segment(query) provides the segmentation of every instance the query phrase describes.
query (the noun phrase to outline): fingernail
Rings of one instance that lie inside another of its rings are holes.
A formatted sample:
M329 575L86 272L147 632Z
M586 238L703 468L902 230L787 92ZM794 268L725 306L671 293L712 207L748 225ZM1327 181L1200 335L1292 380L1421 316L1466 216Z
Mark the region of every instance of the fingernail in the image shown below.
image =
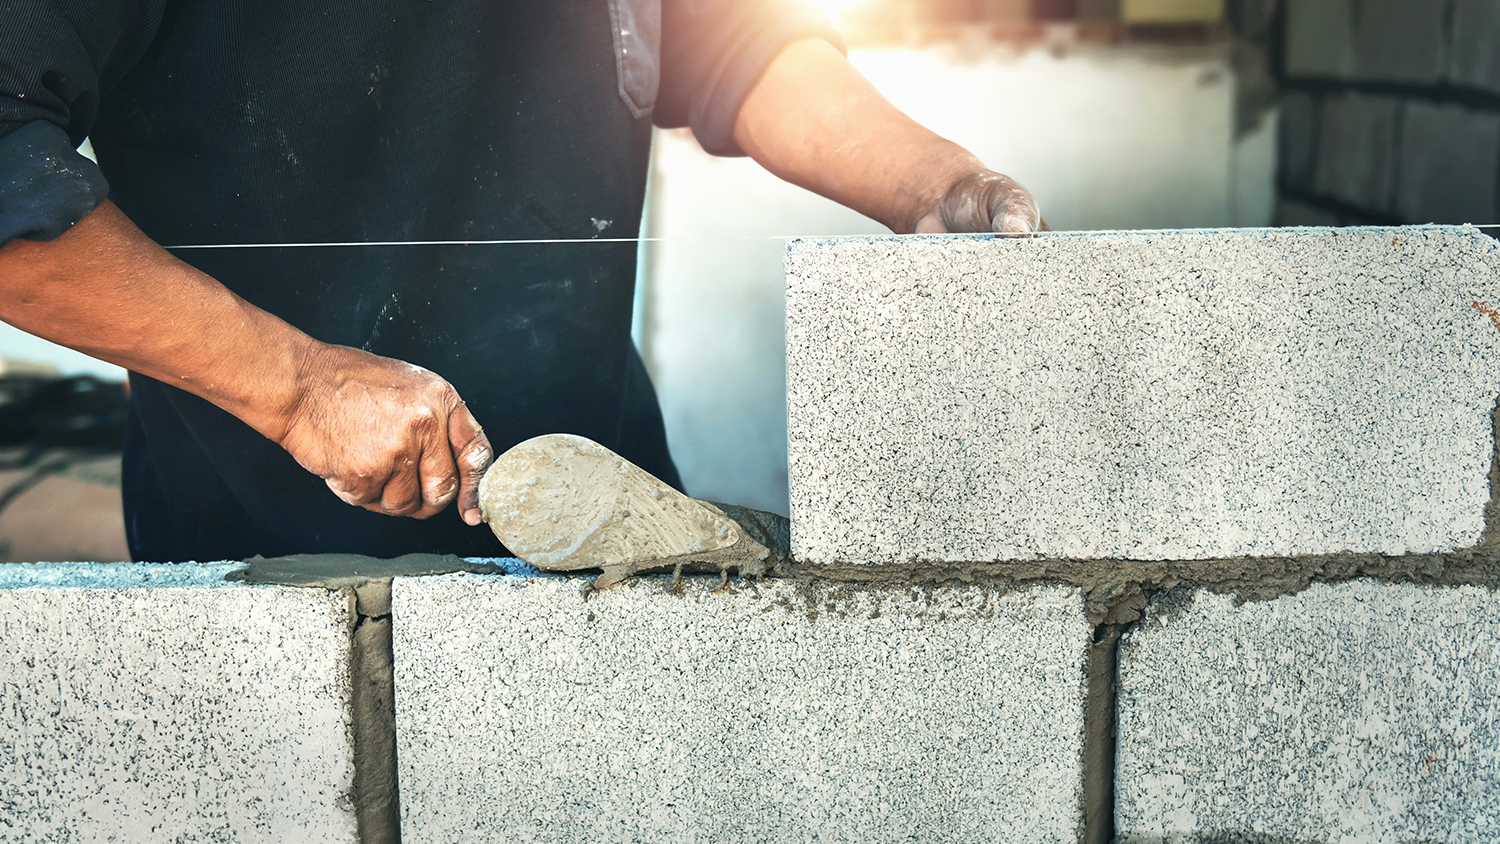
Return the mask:
M462 516L464 521L471 526L477 526L482 523L482 513L478 510L465 510Z

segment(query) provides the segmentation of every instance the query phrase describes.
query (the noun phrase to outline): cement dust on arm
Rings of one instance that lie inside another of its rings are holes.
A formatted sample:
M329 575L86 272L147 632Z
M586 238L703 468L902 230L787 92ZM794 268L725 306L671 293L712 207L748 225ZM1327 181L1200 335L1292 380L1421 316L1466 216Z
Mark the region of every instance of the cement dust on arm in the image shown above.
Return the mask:
M774 59L742 104L734 129L734 139L747 154L777 176L854 209L900 233L981 232L1024 234L1048 229L1031 194L1011 178L990 170L966 149L931 132L894 107L833 46L822 40L803 40L789 45Z
M0 319L31 333L172 385L212 402L287 449L300 464L324 478L341 499L377 512L422 517L433 515L457 497L466 522L479 524L477 486L490 445L452 387L437 375L402 362L320 342L240 298L212 278L174 257L148 238L108 200L52 242L16 239L0 247Z

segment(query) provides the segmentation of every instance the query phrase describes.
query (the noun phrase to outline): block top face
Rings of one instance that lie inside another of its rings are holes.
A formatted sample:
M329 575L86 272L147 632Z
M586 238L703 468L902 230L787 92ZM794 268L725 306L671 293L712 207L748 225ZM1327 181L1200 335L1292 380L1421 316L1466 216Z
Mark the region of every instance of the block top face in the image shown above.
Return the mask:
M789 451L794 557L809 563L979 562L1037 558L1199 559L1354 552L1443 552L1475 545L1483 532L1500 356L1500 252L1495 241L1468 227L1072 233L1006 240L985 235L792 240L786 254Z
M218 588L238 585L226 580L227 576L245 568L244 562L226 561L209 563L126 563L52 562L0 564L0 589L53 588L119 589L127 588L176 587Z

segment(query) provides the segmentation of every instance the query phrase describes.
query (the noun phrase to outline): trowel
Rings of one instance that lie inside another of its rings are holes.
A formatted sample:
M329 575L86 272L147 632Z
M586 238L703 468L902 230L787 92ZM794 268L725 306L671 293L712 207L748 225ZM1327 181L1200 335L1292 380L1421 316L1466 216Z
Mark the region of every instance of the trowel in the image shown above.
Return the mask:
M747 578L763 575L789 556L789 525L784 516L690 498L599 443L573 434L548 434L522 442L496 458L480 483L480 504L485 522L511 553L536 568L551 571L603 570L593 583L594 590L606 589L637 573L657 570L718 571L726 584L730 569Z

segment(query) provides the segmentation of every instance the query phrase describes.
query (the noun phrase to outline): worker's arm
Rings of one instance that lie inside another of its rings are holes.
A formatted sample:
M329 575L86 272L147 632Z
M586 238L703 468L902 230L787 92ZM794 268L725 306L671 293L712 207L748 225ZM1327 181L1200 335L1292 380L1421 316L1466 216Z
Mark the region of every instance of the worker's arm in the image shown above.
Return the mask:
M325 479L340 499L376 512L427 518L457 498L465 522L479 524L478 483L493 455L488 442L454 389L439 376L415 366L346 347L322 343L250 304L152 242L108 200L60 237L46 242L16 238L0 248L0 319L24 330L176 386L216 404L286 449L303 467Z
M821 40L801 40L791 44L774 59L742 104L734 128L734 141L750 156L777 176L852 208L899 232L987 231L1025 233L1046 229L1035 202L1025 189L1007 177L989 170L967 150L925 129L889 103L831 44Z

